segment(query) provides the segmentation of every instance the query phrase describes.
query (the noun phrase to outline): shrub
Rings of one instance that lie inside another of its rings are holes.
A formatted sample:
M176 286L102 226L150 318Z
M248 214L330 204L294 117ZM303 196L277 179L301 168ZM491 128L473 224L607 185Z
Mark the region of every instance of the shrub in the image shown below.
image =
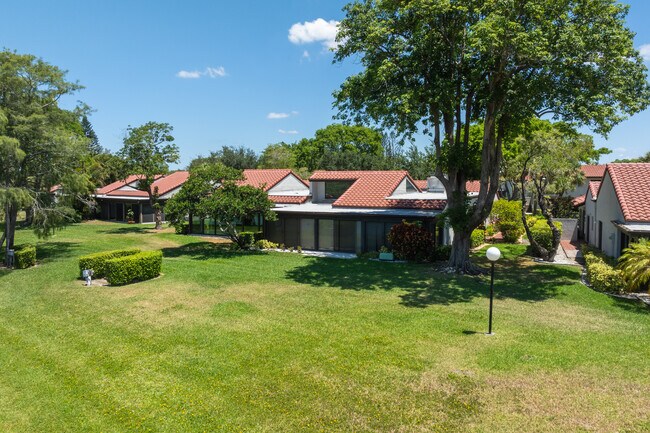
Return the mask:
M263 239L264 233L260 231L258 232L254 232L254 239L256 242Z
M432 250L434 249L435 243L432 233L428 231L419 225L403 221L402 223L394 225L391 229L388 235L388 239L392 246L393 251L397 258L412 261L424 261L430 258Z
M554 197L550 199L551 213L556 218L576 218L580 215L578 209L574 206L573 201L573 197Z
M498 230L502 233L504 241L511 243L517 242L524 232L524 229L522 221L521 202L517 201L497 200L493 205L492 211L491 215Z
M79 264L80 276L84 270L89 269L93 270L93 278L101 278L106 276L106 262L112 259L128 256L140 253L141 249L124 249L122 250L116 250L104 252L83 256L79 258Z
M110 285L122 285L137 281L141 281L151 279L160 275L162 262L162 251L148 251L122 257L114 258L106 262L106 278Z
M25 269L36 265L36 250L35 246L29 244L25 244L14 248L14 265L15 269Z
M247 249L251 247L255 242L255 232L245 231L243 231L239 233L239 241L238 243L240 248L245 249Z
M302 254L303 250L301 246L297 246L296 249L297 252L301 254Z
M175 232L176 234L185 235L189 234L189 222L187 221L183 221L175 225Z
M494 225L487 225L486 228L485 232L486 236L490 237L494 235L497 231Z
M526 217L527 225L530 227L534 226L538 221L539 220L538 217L530 215Z
M623 255L619 259L618 266L628 284L629 290L648 290L650 287L650 241L647 239L639 239L639 241L634 243L630 243L629 247L623 251Z
M372 259L377 259L379 256L379 252L377 251L371 251L369 252L357 253L357 257L360 259L367 259L365 260Z
M586 267L588 281L595 290L606 292L620 293L624 293L627 288L622 271L614 268L604 257L594 252L586 252L584 256Z
M255 244L256 247L260 249L273 249L278 248L278 244L275 243L265 239L259 239Z
M548 250L551 250L553 247L553 243L552 232L550 228L547 223L546 219L539 219L534 226L530 227L530 230L532 238L543 247ZM562 223L558 222L554 222L554 225L562 232Z
M485 233L483 230L479 229L475 229L471 234L471 248L475 248L481 245L485 242Z
M450 257L451 251L451 245L439 245L434 248L431 254L430 259L432 261L448 261Z

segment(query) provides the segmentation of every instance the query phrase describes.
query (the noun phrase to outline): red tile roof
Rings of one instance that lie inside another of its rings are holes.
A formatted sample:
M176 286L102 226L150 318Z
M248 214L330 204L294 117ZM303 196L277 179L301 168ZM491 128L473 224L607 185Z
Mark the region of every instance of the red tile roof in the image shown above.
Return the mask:
M583 194L583 195L576 197L572 200L572 203L574 207L578 207L586 203L586 194Z
M466 191L469 192L478 193L480 190L480 181L474 180L476 181L467 181L466 184ZM427 180L414 180L415 185L420 189L420 190L425 191L428 189L428 185Z
M597 197L599 188L600 188L601 181L590 181L588 186L589 190L590 191L592 196L592 200L595 200ZM586 198L586 193L585 195L585 200Z
M117 181L98 189L96 193L99 195L113 196L136 197L147 198L148 194L144 191L136 190L120 190L120 188L130 184L141 178L141 175L129 175L125 181ZM185 171L178 171L163 175L157 176L152 186L158 188L158 194L163 195L181 186L186 181L189 176L189 172Z
M610 176L626 222L650 222L650 163L615 163L607 165L607 172Z
M336 207L377 208L418 209L433 209L442 210L446 205L446 200L402 199L388 199L403 180L407 178L419 189L407 171L315 171L310 178L311 181L344 180L355 181L331 206Z
M309 196L291 196L273 195L269 195L269 199L273 202L277 204L300 204L304 203L308 200Z
M590 178L602 178L604 175L606 169L606 165L581 165L581 170L585 176L585 177Z
M291 174L292 174L299 180L309 186L306 182L289 169L245 169L243 172L244 180L239 182L242 185L248 185L259 188L263 186L264 191L267 191Z

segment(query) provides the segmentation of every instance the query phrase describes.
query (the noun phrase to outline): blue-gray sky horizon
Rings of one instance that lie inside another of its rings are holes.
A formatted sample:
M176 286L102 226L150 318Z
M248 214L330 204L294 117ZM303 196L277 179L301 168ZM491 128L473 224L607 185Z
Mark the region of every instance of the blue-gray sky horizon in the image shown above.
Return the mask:
M304 137L312 137L315 131L333 122L332 92L350 75L360 69L355 60L333 65L331 50L337 21L343 18L344 0L288 0L281 2L228 2L190 1L128 2L124 1L96 2L65 0L54 2L39 0L30 2L11 2L2 8L6 18L0 28L0 46L22 53L33 54L68 71L68 79L78 81L86 88L62 102L71 108L79 99L96 110L90 118L102 145L112 151L120 149L126 127L137 126L151 120L170 123L181 151L180 167L185 167L196 155L205 155L226 145L245 145L260 153L266 145L281 141L292 142ZM601 162L639 156L650 151L650 109L617 125L607 139L594 134L596 144L612 149L613 153L602 158ZM629 0L628 26L636 33L635 43L650 66L650 29L647 25L650 3L642 0ZM415 143L422 149L427 143L423 139Z

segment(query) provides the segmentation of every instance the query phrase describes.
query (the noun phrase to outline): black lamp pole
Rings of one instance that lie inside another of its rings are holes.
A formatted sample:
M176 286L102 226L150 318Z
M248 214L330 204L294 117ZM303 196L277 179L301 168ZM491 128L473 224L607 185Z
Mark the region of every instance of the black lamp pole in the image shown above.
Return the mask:
M491 274L490 293L489 314L489 326L488 335L492 335L492 327L493 307L493 300L494 292L493 288L494 282L494 272L495 264L493 261L491 264Z

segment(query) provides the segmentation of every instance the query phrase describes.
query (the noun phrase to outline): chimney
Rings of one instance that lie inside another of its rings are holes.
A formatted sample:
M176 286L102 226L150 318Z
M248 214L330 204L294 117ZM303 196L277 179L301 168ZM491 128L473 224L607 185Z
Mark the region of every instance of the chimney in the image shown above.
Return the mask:
M436 176L429 176L427 179L427 188L428 192L435 193L444 193L445 191L444 185L442 183Z

